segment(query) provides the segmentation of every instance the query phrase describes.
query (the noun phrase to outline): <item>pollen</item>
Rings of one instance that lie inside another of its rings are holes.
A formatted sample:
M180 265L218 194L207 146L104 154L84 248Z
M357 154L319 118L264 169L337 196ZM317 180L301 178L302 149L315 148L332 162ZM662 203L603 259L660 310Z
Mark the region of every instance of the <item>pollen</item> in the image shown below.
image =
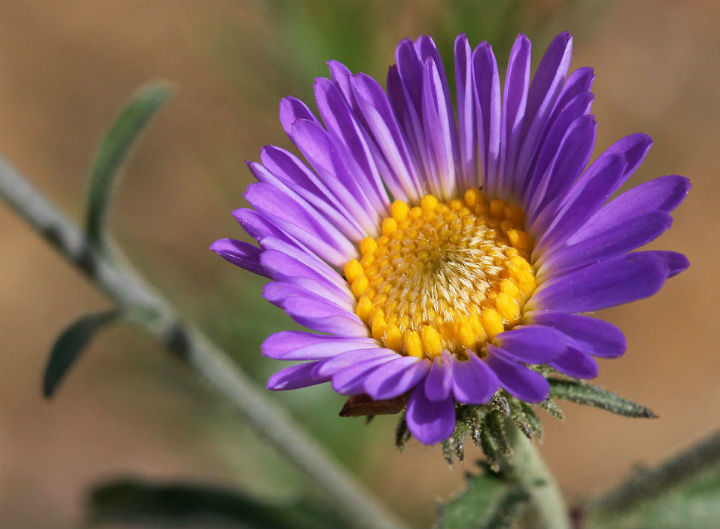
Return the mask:
M528 259L533 247L532 237L524 230L525 214L521 208L500 199L488 201L479 189L472 189L445 204L432 195L425 195L419 204L411 205L398 200L391 205L390 214L382 220L378 238L368 237L359 242L360 256L344 266L345 277L356 300L356 314L367 324L370 335L387 347L405 355L435 359L445 350L463 359L470 350L480 354L485 343L519 322L525 303L536 287L535 272Z

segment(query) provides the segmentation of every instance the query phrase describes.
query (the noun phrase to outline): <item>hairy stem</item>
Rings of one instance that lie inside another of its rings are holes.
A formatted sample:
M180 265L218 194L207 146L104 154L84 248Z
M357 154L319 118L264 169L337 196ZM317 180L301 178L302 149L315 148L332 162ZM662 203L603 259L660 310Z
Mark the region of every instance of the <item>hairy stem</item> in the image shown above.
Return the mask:
M145 329L223 397L242 415L249 425L327 495L339 512L346 516L349 526L373 528L399 528L405 526L374 498L346 471L330 459L329 455L281 408L266 397L264 391L230 360L229 356L194 326L181 320L170 303L157 292L122 258L122 265L87 244L86 237L71 220L29 184L27 180L0 158L0 194L19 215L64 257L83 272L89 281L120 307L145 317L135 317L131 320Z
M617 512L628 510L644 500L655 497L666 490L679 485L686 480L696 477L698 473L710 467L720 459L720 431L716 431L708 437L655 468L638 470L626 481L618 487L594 500L587 505L588 510L596 511Z
M523 527L530 529L570 529L570 523L567 508L557 482L547 467L535 445L510 421L506 420L505 425L506 432L513 449L513 454L511 459L505 461L501 470L517 480L531 494L531 503L529 511L525 517Z

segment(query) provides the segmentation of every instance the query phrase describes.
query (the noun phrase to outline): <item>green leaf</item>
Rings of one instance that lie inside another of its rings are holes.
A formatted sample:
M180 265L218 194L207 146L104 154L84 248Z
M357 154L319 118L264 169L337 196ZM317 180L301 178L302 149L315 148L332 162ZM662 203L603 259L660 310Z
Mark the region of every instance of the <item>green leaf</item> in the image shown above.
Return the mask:
M307 501L298 501L291 503L266 502L227 488L193 483L149 483L134 479L125 479L102 484L91 491L88 503L88 520L91 526L126 525L134 527L201 527L210 529L214 527L240 527L246 529L287 529L303 527L310 527L319 529L344 527L343 523L337 517Z
M520 485L505 481L501 476L485 472L481 474L468 474L465 490L456 497L439 507L438 526L443 529L485 529L510 527L519 516L530 498L528 493Z
M111 195L118 172L134 143L156 113L170 97L172 89L165 83L151 83L141 88L118 116L98 148L90 173L87 201L86 236L90 245L102 248L104 243L104 226Z
M100 329L118 317L118 311L114 310L84 316L72 324L58 337L53 346L45 369L43 381L43 393L46 398L52 397L58 386L81 353Z
M623 529L651 527L656 528L697 528L720 527L720 432L716 432L706 439L655 468L649 469L645 468L636 470L628 480L612 491L580 507L581 516L585 519L584 528L614 528Z
M548 398L544 401L539 403L538 406L547 411L550 415L559 420L564 420L564 414L557 404L552 400Z
M654 418L655 414L647 407L624 398L601 387L576 381L556 379L549 380L551 387L549 397L568 400L575 403L597 407L623 416L647 418Z

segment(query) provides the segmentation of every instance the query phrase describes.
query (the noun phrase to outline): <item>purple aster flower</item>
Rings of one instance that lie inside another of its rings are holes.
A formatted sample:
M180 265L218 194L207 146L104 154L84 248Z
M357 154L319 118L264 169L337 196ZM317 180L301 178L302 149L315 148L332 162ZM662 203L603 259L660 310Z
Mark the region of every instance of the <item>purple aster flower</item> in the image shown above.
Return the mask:
M365 73L353 74L341 63L329 62L330 79L318 78L314 86L319 119L302 101L288 97L280 105L280 122L306 160L276 146L264 147L260 162L248 164L257 181L244 194L253 209L239 209L233 214L258 245L222 238L210 247L227 261L270 279L263 296L313 332L280 332L266 339L262 352L270 358L303 362L281 370L269 378L268 389L287 390L328 382L341 395L366 395L377 401L408 395L406 418L411 433L426 445L441 441L454 433L456 404L484 405L500 388L521 401L536 403L548 398L549 383L532 365L547 365L572 378L592 378L598 373L595 358L617 357L625 351L624 335L613 325L583 314L651 296L671 277L689 266L685 256L670 251L633 251L659 236L672 224L670 213L689 192L688 179L674 175L656 178L610 199L643 161L652 143L648 135L634 134L621 139L588 165L596 135L596 122L591 114L593 70L585 67L568 74L572 40L567 32L555 37L531 79L529 39L520 34L512 49L503 86L491 46L484 42L472 50L464 34L455 41L456 106L435 43L427 36L400 42L387 78L387 90Z

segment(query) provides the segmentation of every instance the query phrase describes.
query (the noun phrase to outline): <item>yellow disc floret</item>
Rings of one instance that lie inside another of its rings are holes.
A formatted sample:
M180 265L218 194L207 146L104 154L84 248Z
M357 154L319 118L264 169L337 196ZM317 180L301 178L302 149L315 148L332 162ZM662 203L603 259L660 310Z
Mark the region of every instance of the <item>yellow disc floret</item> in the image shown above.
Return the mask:
M536 287L534 270L528 261L533 239L524 231L525 214L522 209L501 199L487 201L480 189L469 189L462 198L445 203L428 194L414 208L399 200L392 204L389 216L381 221L381 235L376 239L368 237L359 242L360 258L349 261L344 268L345 277L357 300L356 313L367 324L371 335L385 346L405 355L434 358L446 350L462 358L468 350L480 352L484 344L498 334L518 323L525 303Z

